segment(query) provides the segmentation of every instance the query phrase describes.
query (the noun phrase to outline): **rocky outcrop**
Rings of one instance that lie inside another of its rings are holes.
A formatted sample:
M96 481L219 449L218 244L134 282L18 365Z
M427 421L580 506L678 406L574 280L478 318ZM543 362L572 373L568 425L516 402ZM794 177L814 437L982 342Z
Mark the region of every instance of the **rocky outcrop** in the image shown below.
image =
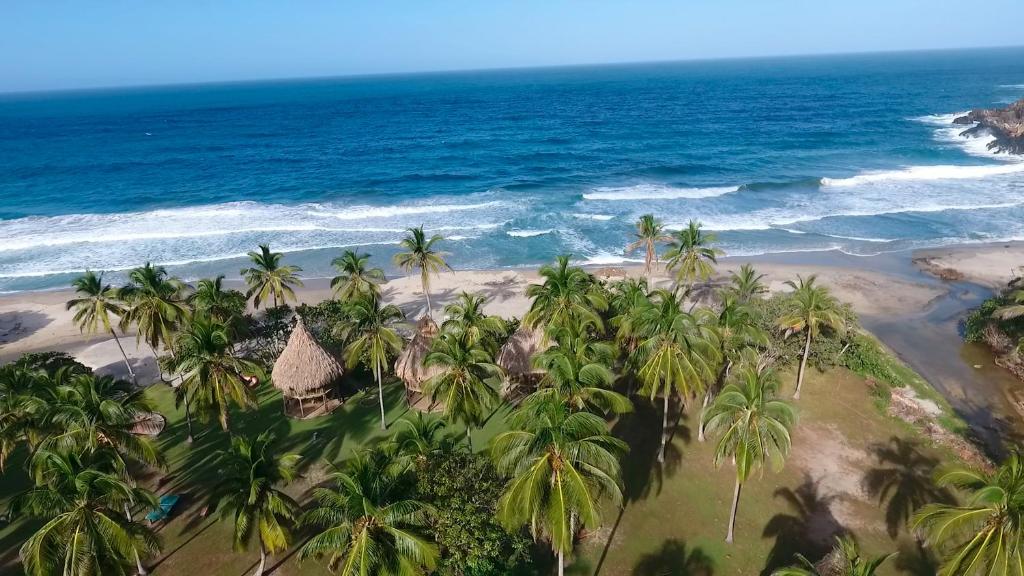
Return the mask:
M954 124L974 125L960 134L974 137L988 134L994 135L994 140L987 145L990 150L1012 154L1024 154L1024 98L1004 108L998 109L979 109L973 110L966 115L955 119Z

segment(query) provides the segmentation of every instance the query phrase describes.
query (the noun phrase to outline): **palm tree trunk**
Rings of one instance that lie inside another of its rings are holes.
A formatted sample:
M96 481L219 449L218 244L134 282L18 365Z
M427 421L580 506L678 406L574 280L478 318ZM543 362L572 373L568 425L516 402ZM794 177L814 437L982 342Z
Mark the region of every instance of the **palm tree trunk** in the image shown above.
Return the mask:
M706 438L705 433L705 427L704 414L712 399L712 393L710 390L705 394L700 415L700 420L698 430L698 442L705 442Z
M127 369L131 379L134 385L138 385L137 379L129 360L123 347L120 343L118 338L112 326L111 325L110 331L111 335L118 347L123 357L125 365Z
M803 355L798 370L796 389L792 399L799 399L801 391L807 360L809 355L811 340L811 332L808 326Z
M261 539L260 546L260 561L254 574L254 576L262 576L264 572L267 556L265 547Z
M421 279L422 288L425 296L426 304L426 317L432 317L431 312L431 304L428 286L427 285L426 276L424 275Z
M374 371L378 385L379 397L379 401L381 420L381 429L386 431L385 408L384 410L383 394L381 373L379 366L375 366Z
M148 574L143 564L142 564L140 556L137 549L133 549L135 559L137 574L139 576L145 576ZM132 520L132 514L128 503L124 503L124 509L125 515L129 522L133 521Z
M742 485L738 477L737 478L735 486L729 523L726 540L727 543L732 543L734 539L735 520L736 520L739 499Z
M186 441L190 444L192 443L194 438L190 408L190 400L187 389L183 391L184 399L185 413L188 433Z
M564 556L563 552L560 548L558 551L558 576L564 576Z
M277 293L276 291L272 291L273 302L275 310L278 306Z
M662 464L665 460L665 453L669 434L668 427L669 399L670 395L666 392L664 396L663 411L663 421L661 443L657 461Z
M467 425L467 429L466 432L469 451L472 455L473 451L473 445L471 433L471 427Z

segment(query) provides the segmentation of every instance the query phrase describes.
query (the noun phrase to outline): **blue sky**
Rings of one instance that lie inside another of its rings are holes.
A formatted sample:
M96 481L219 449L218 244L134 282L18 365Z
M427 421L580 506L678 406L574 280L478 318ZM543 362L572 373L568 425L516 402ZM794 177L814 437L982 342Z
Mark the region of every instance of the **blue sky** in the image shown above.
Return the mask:
M167 0L2 0L0 23L0 91L27 90L441 70L772 55L1017 45L1024 44L1020 23L1021 0L845 0L517 0Z

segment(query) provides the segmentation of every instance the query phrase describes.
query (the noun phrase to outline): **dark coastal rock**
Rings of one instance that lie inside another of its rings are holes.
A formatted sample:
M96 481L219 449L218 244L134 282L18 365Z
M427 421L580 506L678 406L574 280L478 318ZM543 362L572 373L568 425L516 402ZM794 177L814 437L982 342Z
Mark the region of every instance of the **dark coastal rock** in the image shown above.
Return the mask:
M994 109L979 109L973 110L966 115L956 118L954 124L974 125L960 134L973 137L988 134L994 136L995 140L988 144L988 148L996 152L1012 154L1024 154L1024 98L1004 108Z

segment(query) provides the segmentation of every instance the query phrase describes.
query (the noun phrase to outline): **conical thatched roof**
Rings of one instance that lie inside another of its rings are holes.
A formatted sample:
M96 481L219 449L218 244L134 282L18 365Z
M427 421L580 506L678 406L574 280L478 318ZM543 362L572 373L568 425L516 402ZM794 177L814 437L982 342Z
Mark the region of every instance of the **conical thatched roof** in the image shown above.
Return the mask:
M532 358L546 348L543 330L539 328L532 329L523 325L515 332L502 347L497 358L497 363L510 378L514 378L543 372L533 367Z
M148 413L142 413L137 415L131 429L131 433L136 435L151 436L157 436L162 432L166 425L166 418L162 415L158 413Z
M274 364L272 375L273 384L285 397L302 399L321 395L343 375L343 368L340 362L320 345L299 317L284 350Z
M404 381L407 389L416 392L422 392L422 383L441 372L439 367L427 367L422 364L430 351L433 340L439 331L435 322L425 315L417 324L417 330L410 342L403 350L396 360L395 367L395 374Z

